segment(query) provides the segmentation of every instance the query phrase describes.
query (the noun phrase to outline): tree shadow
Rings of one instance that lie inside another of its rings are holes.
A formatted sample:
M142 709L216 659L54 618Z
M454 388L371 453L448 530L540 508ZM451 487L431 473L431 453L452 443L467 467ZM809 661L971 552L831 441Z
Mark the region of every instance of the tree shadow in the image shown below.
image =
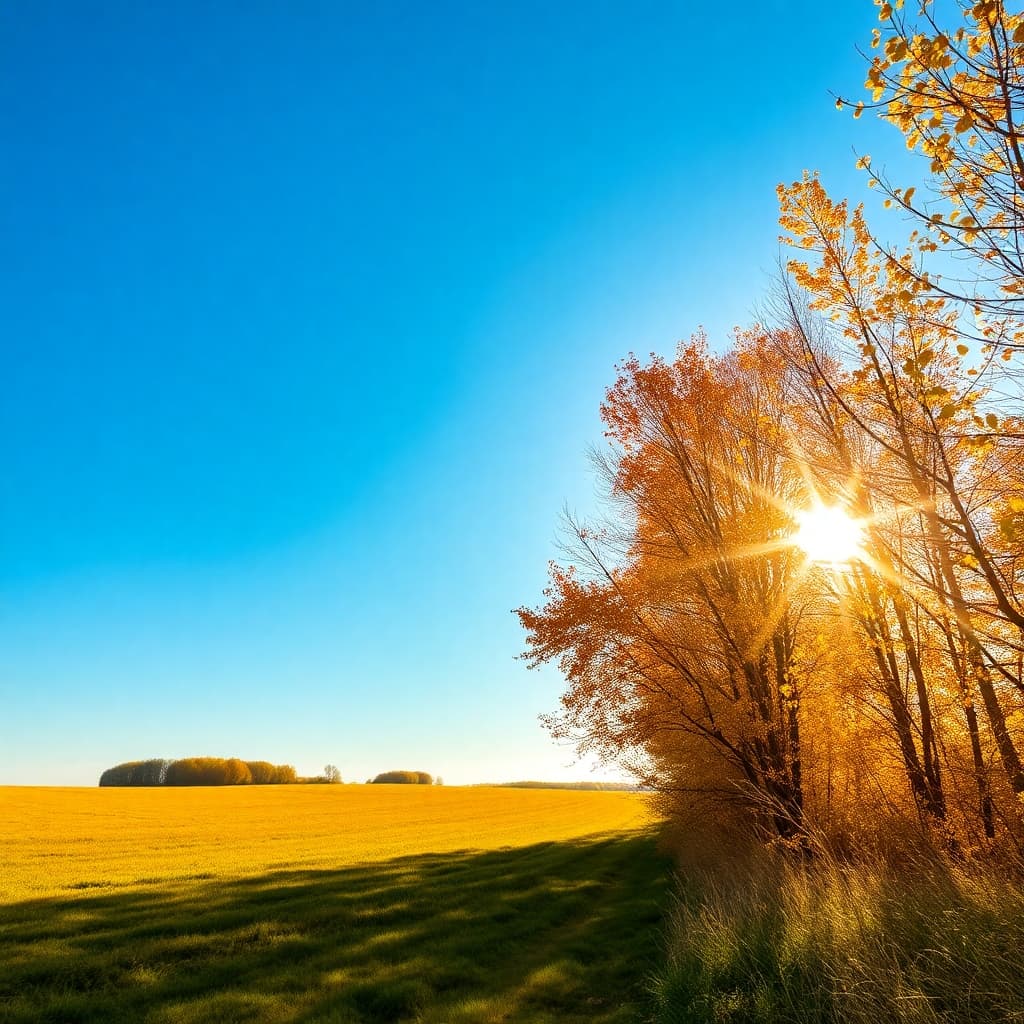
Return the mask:
M26 901L0 910L0 1018L11 1021L118 1022L268 1021L349 1024L512 1021L617 1024L640 1019L646 1005L645 980L660 958L662 913L669 886L669 866L657 852L654 833L603 836L481 853L425 854L334 870L283 871L227 880L212 878L122 890L88 890L67 898Z

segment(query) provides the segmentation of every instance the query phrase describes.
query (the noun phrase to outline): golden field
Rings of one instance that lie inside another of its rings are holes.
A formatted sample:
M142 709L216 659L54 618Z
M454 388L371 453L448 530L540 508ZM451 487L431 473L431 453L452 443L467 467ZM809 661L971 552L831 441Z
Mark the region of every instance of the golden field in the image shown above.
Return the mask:
M513 848L549 841L565 841L597 833L626 833L645 829L655 820L643 794L465 787L299 785L291 786L149 789L0 787L0 818L5 825L0 841L0 899L4 902L174 882L258 875L269 871L328 868L379 862L411 854Z
M0 1019L11 1024L73 1021L77 1024L499 1024L635 1024L647 1014L649 971L658 958L663 909L669 886L668 862L656 851L656 825L645 797L631 793L380 785L291 785L208 788L1 788Z

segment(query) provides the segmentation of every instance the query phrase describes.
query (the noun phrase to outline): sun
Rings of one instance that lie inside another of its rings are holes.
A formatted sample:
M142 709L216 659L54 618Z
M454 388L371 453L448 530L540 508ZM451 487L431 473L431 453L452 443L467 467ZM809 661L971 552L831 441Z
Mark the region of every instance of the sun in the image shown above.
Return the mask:
M803 550L811 562L832 565L844 565L863 557L863 525L850 516L842 507L815 502L809 509L796 513L795 518L799 526L792 539L794 544Z

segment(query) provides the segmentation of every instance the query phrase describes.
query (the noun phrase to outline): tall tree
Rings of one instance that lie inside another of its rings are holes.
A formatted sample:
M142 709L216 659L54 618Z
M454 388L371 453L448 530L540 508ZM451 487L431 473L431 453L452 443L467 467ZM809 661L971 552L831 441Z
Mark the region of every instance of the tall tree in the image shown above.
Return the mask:
M520 608L532 665L558 658L569 682L562 714L549 721L554 730L606 755L649 758L661 783L753 807L773 833L790 841L806 835L801 726L804 672L799 653L802 609L795 600L799 561L786 537L793 525L786 509L801 499L802 482L785 448L787 371L758 331L742 337L730 355L712 358L701 338L682 348L673 362L627 360L601 411L614 449L604 463L611 502L622 517L603 533L572 523L577 561L571 568L552 566L546 605L539 609Z

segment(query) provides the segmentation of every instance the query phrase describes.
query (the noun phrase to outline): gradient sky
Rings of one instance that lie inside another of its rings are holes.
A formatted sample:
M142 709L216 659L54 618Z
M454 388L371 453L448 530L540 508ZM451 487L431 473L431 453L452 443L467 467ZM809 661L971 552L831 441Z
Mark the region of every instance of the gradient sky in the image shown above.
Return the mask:
M101 769L126 759L213 754L293 763L304 774L335 762L348 782L396 767L429 770L451 782L586 777L588 767L546 736L536 717L555 708L562 683L556 670L530 672L515 658L524 640L511 608L539 601L563 503L585 513L596 495L585 452L601 440L597 405L627 352L666 352L703 324L716 346L762 302L779 256L774 186L816 167L836 194L862 193L851 149L900 148L896 132L836 112L828 90L858 95L875 9L869 0L733 3L728 10L688 3L81 3L33 1L0 7L0 352L0 701L0 784L94 784Z

